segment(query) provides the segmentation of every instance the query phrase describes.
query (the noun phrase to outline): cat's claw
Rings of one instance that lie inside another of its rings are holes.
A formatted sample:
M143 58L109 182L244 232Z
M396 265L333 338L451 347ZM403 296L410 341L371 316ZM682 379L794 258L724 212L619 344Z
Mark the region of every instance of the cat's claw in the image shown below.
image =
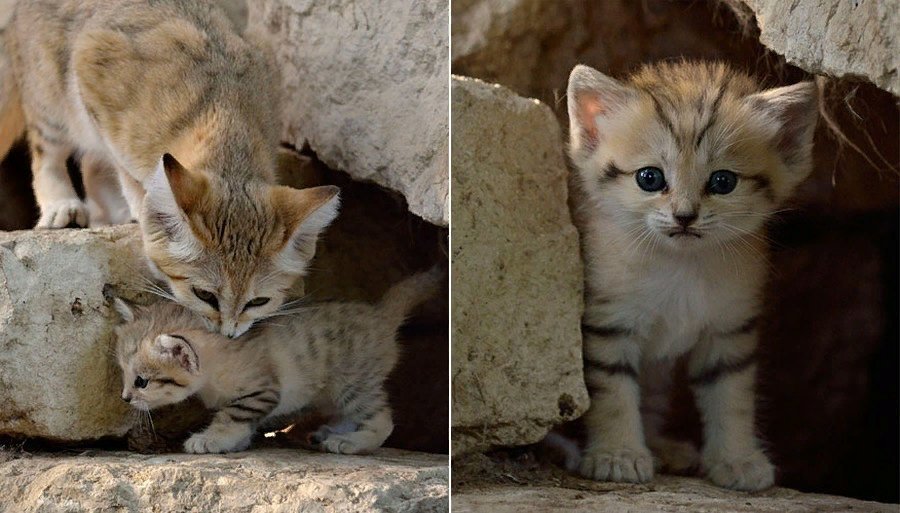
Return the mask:
M600 481L642 483L650 481L653 477L653 457L647 449L628 449L608 450L598 449L583 452L579 472L585 477Z
M775 470L768 458L761 450L757 450L747 455L736 457L729 457L712 458L704 464L708 470L707 475L712 482L722 487L744 491L758 491L771 487L774 483Z
M54 201L42 206L41 211L41 215L36 227L53 229L64 228L71 226L84 227L88 227L88 210L85 204L81 201L77 199L67 199L63 200Z

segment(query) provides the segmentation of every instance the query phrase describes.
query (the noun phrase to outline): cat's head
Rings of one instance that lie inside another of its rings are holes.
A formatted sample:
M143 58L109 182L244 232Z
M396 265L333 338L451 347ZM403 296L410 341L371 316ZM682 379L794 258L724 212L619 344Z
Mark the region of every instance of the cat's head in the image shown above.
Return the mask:
M133 307L116 297L114 306L123 321L116 329L117 344L116 355L123 377L122 398L136 409L149 410L183 401L198 391L202 382L199 358L190 340L203 329L198 318L177 305L161 303L147 307Z
M811 170L813 134L817 119L817 89L811 81L762 91L750 77L734 72L722 64L681 62L646 66L627 81L618 81L588 67L577 65L570 75L567 94L570 125L570 156L592 205L629 235L665 249L689 250L753 235Z
M141 222L145 251L156 274L167 283L176 300L205 318L210 329L232 338L244 333L257 321L276 312L283 303L286 293L299 276L303 276L315 252L317 237L336 217L339 205L339 189L333 186L296 189L247 180L236 183L214 178L212 174L187 170L168 153L161 160L157 170L145 183L147 189L141 214Z

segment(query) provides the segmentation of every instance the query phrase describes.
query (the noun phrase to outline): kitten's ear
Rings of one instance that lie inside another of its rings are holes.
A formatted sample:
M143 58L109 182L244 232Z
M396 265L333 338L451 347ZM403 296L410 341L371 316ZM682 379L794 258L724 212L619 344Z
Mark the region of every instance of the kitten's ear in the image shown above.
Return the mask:
M586 155L594 151L604 136L604 119L628 104L638 95L632 88L588 66L578 65L570 73L567 91L568 111L570 123L570 148L573 156Z
M794 85L771 89L751 95L747 99L751 108L764 114L774 125L777 149L787 164L802 163L811 157L814 133L818 117L818 89L814 82L802 82Z
M141 226L147 240L154 240L162 236L173 243L170 247L175 258L182 260L191 260L202 254L202 247L190 228L187 217L206 193L208 186L205 178L184 168L171 154L165 154L160 160L154 172L144 183L146 190Z
M337 216L340 202L339 187L329 185L304 189L296 189L284 186L272 187L272 200L284 223L286 230L285 244L281 254L289 268L302 272L315 253L316 242L319 235Z
M114 308L118 314L121 323L128 323L133 322L135 318L134 309L125 301L117 297L113 297L113 304Z
M195 374L199 371L199 360L196 353L188 340L182 337L164 334L157 336L154 342L154 350L163 358L172 360L179 364L186 371Z

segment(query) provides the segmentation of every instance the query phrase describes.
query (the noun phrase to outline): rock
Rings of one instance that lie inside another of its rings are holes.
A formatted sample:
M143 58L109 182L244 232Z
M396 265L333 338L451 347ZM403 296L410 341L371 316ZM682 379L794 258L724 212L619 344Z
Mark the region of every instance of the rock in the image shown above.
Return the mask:
M347 172L357 180L371 180L405 195L411 211L432 223L444 226L449 224L447 81L447 3L435 0L424 2L361 0L344 0L323 3L262 0L249 3L248 31L271 42L283 77L284 140L299 148L308 145L329 167Z
M900 95L900 37L897 29L900 25L900 4L895 1L882 2L827 0L801 0L790 2L775 0L742 0L755 14L760 31L760 42L785 57L787 61L811 73L832 75L838 77L864 77L876 85L896 95Z
M662 476L645 485L635 485L579 481L578 486L545 484L527 486L504 484L488 485L471 489L454 487L454 510L475 512L514 513L525 511L536 513L617 513L625 511L664 511L668 513L690 512L765 513L811 513L861 511L876 513L896 512L897 506L830 495L808 494L784 488L775 488L761 492L750 494L722 489L695 478Z
M144 272L139 232L135 224L94 230L61 230L0 233L0 434L70 441L122 435L128 430L130 418L127 407L119 398L121 382L119 370L113 357L115 316L105 295L112 289L129 300L146 300L140 275Z
M371 456L346 456L287 449L267 449L227 455L176 455L146 456L119 452L93 451L76 456L62 457L53 454L35 455L0 463L0 492L4 505L16 504L16 511L66 511L71 513L102 511L148 511L285 512L290 511L341 512L376 511L417 512L448 512L448 470L445 456L420 454L384 449Z
M552 425L578 416L587 409L588 399L583 379L580 325L582 310L582 272L577 233L567 207L567 177L559 127L549 108L537 101L520 98L504 88L475 80L453 77L451 97L453 117L453 220L452 255L453 277L452 326L452 450L455 455L492 446L533 443L541 439Z

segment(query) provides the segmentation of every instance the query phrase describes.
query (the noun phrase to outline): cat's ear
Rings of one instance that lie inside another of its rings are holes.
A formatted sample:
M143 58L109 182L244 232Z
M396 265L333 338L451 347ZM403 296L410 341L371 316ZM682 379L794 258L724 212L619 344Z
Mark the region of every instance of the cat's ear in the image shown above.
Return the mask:
M117 297L113 297L113 306L119 317L120 323L129 323L134 321L135 317L134 308L125 301Z
M587 155L595 150L605 134L605 121L613 114L637 97L637 92L632 88L588 66L578 65L570 73L567 91L568 111L570 123L570 148L573 156Z
M172 256L180 260L193 260L202 254L202 246L191 230L187 217L206 193L208 186L206 179L198 174L188 171L171 154L165 154L160 160L154 172L144 183L146 190L141 226L145 233L145 240L152 240L158 238L156 234L161 234L171 242Z
M786 163L791 164L807 161L811 156L814 132L818 118L818 89L814 82L802 82L797 84L771 89L748 96L747 101L753 110L763 113L773 126L776 148Z
M164 334L156 337L153 348L158 354L162 358L173 361L183 368L186 371L195 374L199 371L199 360L196 353L188 340L183 337Z
M273 187L271 192L273 203L284 224L286 232L285 244L280 255L288 268L302 273L315 253L316 243L319 235L337 216L340 203L339 188L331 185L301 189L296 189L284 186Z

